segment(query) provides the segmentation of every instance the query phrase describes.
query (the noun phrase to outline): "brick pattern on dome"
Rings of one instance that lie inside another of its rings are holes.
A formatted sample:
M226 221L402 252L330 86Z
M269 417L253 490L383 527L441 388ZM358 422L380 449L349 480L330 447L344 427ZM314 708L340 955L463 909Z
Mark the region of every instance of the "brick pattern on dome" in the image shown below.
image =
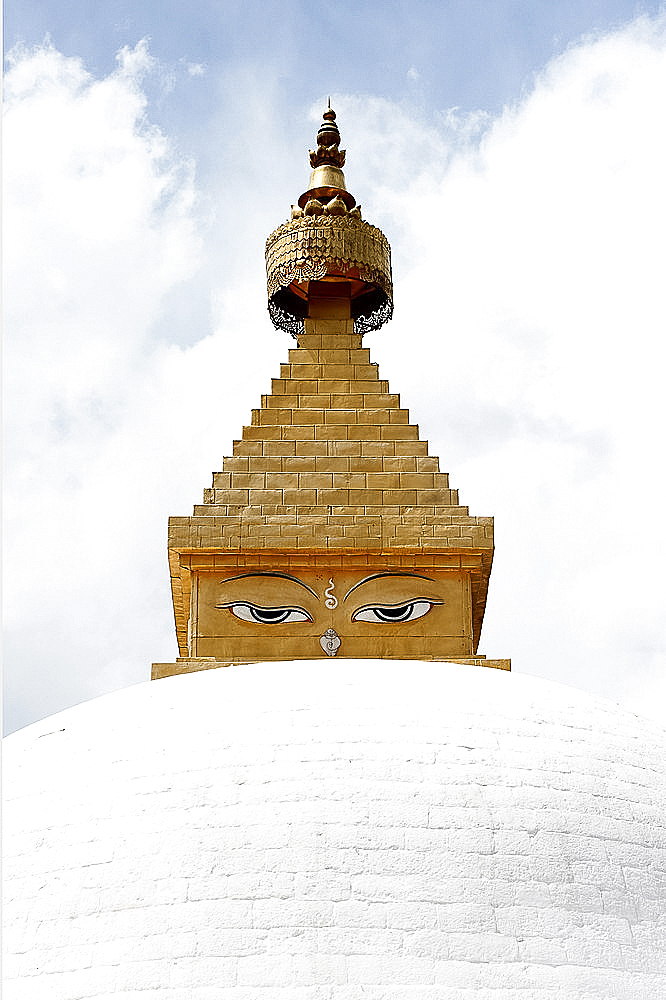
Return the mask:
M662 728L607 702L535 678L440 664L338 661L327 670L312 662L222 669L131 688L81 706L8 737L5 762L6 1000L66 1000L149 997L154 1000L475 1000L655 1000L666 995L666 734Z

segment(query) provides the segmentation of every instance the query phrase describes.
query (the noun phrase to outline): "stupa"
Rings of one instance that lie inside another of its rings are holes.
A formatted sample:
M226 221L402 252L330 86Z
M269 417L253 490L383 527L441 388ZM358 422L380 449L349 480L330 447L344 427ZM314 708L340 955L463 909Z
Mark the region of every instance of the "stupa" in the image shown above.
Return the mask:
M470 516L413 422L362 346L363 334L381 327L393 314L393 293L390 247L382 232L362 219L360 208L346 187L336 114L328 105L311 156L310 184L292 208L291 219L270 235L266 247L269 313L276 328L290 332L297 344L253 416L191 517L171 517L169 528L169 561L180 658L175 664L154 664L153 678L229 663L335 656L459 660L509 669L509 660L488 660L477 654L493 554L493 518Z
M487 660L477 652L493 550L491 518L471 518L361 344L362 334L388 320L392 310L391 254L383 234L365 222L345 184L335 114L328 106L313 154L310 186L267 244L269 311L275 325L295 335L297 346L192 517L173 518L169 528L169 552L180 659L153 667L153 680L54 715L7 738L4 757L4 1000L449 1000L654 1000L666 991L666 731L600 698L508 671L508 660Z

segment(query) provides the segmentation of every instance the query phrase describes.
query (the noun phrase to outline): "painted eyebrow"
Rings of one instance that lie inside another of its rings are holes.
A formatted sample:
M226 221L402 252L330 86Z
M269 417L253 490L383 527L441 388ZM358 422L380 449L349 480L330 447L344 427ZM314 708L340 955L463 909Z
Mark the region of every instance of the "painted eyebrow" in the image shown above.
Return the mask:
M318 594L304 582L293 576L278 572L268 572L260 572L241 574L237 576L223 580L220 584L225 584L240 579L256 577L269 577L285 579L295 583L301 586L312 594L315 598L319 598Z
M394 577L405 577L422 579L434 582L431 578L420 574L410 573L377 573L363 579L353 586L344 596L343 601L347 599L354 590L368 582L379 578Z

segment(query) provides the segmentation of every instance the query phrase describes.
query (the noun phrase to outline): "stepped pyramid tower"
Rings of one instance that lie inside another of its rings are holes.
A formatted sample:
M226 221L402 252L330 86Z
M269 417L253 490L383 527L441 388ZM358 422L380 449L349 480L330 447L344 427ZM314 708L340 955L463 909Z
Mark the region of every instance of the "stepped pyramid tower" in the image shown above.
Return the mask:
M311 158L310 185L292 208L291 219L269 235L266 247L269 311L274 326L291 334L297 343L252 418L191 517L170 518L168 548L179 658L175 664L153 664L153 678L234 663L336 656L345 657L466 661L510 669L509 660L488 660L477 654L493 554L493 518L470 516L424 440L362 344L363 335L392 318L393 298L390 247L382 232L362 219L360 208L346 187L339 130L329 101Z

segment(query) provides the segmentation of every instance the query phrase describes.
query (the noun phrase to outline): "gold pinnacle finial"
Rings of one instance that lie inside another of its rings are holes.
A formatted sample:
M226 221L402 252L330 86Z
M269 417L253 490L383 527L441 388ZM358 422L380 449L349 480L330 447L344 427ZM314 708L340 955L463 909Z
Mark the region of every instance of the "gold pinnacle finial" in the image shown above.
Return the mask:
M378 328L391 318L393 308L390 248L384 235L376 228L364 222L354 197L347 189L342 166L345 161L345 151L339 149L340 135L330 98L317 134L317 149L310 152L311 173L308 188L292 207L290 221L269 236L266 247L267 280L270 316L275 326L298 337L312 308L321 310L321 298L336 299L335 309L344 308L337 300L345 299L346 315L353 320L357 334Z
M336 121L336 113L331 107L329 96L328 106L323 115L323 120L317 134L317 151L310 151L310 163L313 168L326 165L342 168L345 162L346 151L338 149L341 139L340 134Z

